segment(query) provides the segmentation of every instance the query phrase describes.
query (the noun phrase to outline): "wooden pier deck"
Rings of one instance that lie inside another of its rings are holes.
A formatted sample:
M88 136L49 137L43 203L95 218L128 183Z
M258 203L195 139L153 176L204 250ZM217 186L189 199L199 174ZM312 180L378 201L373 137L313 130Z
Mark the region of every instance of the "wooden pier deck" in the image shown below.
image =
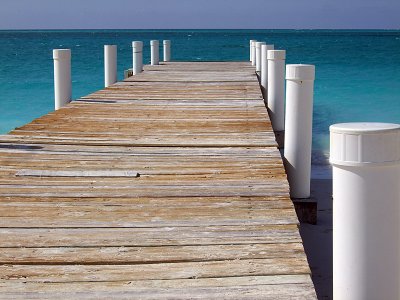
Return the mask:
M289 188L281 159L253 67L248 63L196 63L176 62L146 67L144 73L72 102L66 107L42 117L0 138L0 299L80 299L84 298L155 299L316 299L309 268L298 229L298 221L288 192Z

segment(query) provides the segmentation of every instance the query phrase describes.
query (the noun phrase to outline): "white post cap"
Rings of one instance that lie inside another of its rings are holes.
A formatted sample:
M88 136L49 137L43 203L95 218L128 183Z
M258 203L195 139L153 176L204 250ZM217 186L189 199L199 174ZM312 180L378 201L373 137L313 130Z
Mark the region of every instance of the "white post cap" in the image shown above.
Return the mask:
M267 59L270 60L285 60L286 58L286 51L284 50L268 50L267 53Z
M248 42L250 42L250 44L254 42L256 42L256 40L252 39Z
M135 52L142 52L143 48L143 42L141 41L133 41L132 43L132 47Z
M261 46L267 44L264 42L256 42L256 48L261 48Z
M286 79L289 80L300 81L311 80L311 81L315 79L315 66L313 65L299 64L289 64L287 65L286 66Z
M150 43L150 45L158 46L159 45L159 41L157 40L151 40Z
M392 165L400 163L400 124L382 123L369 123L345 123L335 124L330 126L330 161L332 165L353 166L367 166Z
M69 49L53 49L53 59L57 60L60 59L70 59L71 57L71 50Z
M171 40L163 40L163 45L167 45L171 44Z

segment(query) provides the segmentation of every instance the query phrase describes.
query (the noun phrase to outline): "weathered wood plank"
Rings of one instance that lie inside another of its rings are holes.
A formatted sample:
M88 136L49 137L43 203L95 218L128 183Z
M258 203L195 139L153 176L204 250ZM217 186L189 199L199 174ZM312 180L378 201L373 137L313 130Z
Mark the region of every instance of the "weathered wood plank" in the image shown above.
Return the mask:
M289 194L289 189L281 158L253 67L248 62L172 62L154 66L146 66L143 73L74 101L65 107L35 120L0 137L0 298L63 299L107 298L130 299L316 299L298 228L298 221Z

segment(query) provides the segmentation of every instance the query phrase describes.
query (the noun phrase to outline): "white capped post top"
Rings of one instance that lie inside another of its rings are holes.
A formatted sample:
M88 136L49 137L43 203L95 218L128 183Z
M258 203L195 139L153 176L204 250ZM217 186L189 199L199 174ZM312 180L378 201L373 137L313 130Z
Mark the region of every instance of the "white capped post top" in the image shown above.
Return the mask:
M286 50L268 50L267 53L267 59L270 60L285 60L286 58Z
M71 57L71 50L69 49L53 49L53 59L70 59Z
M364 122L362 123L345 123L335 124L330 126L330 161L332 165L353 166L362 166L393 165L400 164L400 124Z
M134 52L142 52L143 50L143 42L141 41L133 41L132 43L132 47Z
M301 64L289 64L287 65L286 66L286 79L289 80L301 81L310 80L314 80L315 78L315 66L313 65Z

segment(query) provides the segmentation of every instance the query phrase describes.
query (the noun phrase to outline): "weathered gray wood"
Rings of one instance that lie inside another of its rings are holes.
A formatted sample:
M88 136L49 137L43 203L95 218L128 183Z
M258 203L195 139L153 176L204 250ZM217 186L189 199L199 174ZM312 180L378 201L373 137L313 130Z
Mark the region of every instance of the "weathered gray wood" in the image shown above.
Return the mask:
M133 171L108 170L102 170L90 171L80 170L68 171L64 170L62 171L52 170L21 170L16 173L16 176L40 177L99 177L103 178L112 177L138 177L139 175L137 172Z
M248 62L172 62L154 66L146 66L143 73L74 101L64 107L0 137L0 298L23 299L189 299L316 299L309 268L298 229L298 221L289 194L289 188L275 137L254 71Z

